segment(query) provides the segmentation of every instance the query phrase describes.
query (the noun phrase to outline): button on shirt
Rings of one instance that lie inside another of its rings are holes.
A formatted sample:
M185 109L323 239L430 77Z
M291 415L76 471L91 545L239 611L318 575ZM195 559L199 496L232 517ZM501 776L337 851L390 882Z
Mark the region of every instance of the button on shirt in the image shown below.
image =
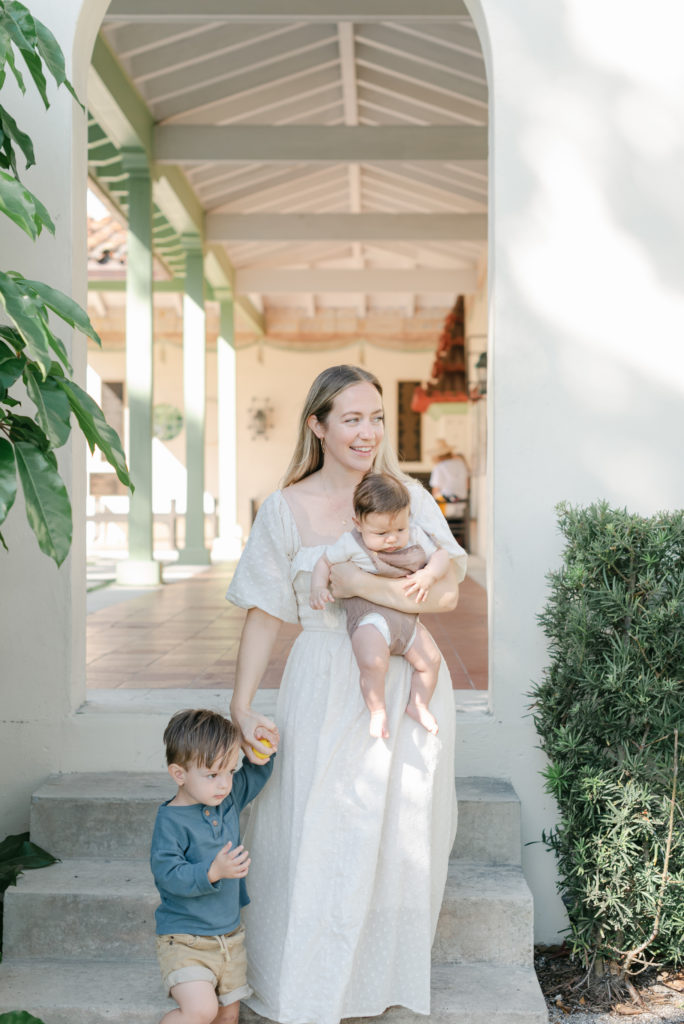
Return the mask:
M150 861L155 882L161 898L161 904L155 912L157 934L189 933L199 935L218 935L233 931L240 924L240 909L249 902L244 879L222 879L212 884L208 879L208 872L217 853L230 841L235 849L240 844L239 813L260 791L272 773L274 756L262 765L254 765L245 760L242 767L234 775L232 792L219 806L210 808L199 804L171 807L167 801L158 810L152 841Z

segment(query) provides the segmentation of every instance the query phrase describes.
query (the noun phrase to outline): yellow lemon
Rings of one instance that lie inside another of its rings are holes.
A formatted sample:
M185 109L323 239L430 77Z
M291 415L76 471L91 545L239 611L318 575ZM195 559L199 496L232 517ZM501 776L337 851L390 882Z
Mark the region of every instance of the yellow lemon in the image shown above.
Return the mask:
M252 750L256 757L257 757L261 760L266 760L271 756L268 754L264 754L262 753L254 747L251 747ZM259 741L264 745L270 748L273 746L267 739L263 738L259 738Z

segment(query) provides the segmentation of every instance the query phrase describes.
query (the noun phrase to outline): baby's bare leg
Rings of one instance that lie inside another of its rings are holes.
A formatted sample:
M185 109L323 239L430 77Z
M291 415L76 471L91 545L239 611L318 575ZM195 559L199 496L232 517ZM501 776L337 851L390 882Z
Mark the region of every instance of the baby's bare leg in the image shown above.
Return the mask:
M179 1008L171 1011L162 1018L160 1024L213 1024L220 1008L214 987L210 981L197 980L180 983L171 989L171 994L178 1004Z
M414 640L404 657L413 668L410 695L406 710L408 714L422 725L428 731L434 734L438 733L438 723L429 710L429 704L436 687L441 658L439 650L425 627L418 623Z
M373 737L389 738L389 733L385 702L385 678L389 663L389 649L386 641L375 626L367 624L357 627L352 636L352 646L360 671L360 683L364 699L370 713L370 733Z

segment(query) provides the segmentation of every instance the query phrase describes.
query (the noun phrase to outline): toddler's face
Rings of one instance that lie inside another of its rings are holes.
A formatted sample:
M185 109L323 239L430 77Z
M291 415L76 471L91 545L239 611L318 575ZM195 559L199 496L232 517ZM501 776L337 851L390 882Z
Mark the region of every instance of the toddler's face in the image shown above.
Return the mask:
M357 526L365 544L370 550L380 552L384 551L389 552L401 549L407 545L409 537L409 506L396 513L369 513L361 520L357 521Z
M193 762L186 768L179 769L182 775L175 777L179 785L179 793L174 803L181 805L203 804L209 806L218 806L232 791L233 777L236 770L239 756L239 747L229 755L220 757L210 766L199 766Z

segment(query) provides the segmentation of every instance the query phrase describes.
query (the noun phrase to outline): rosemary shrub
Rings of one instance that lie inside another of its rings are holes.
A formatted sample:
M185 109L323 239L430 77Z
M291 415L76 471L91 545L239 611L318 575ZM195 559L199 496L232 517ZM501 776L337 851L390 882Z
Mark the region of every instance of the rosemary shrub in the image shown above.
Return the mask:
M532 692L534 721L549 762L544 772L547 791L555 797L559 810L559 823L541 838L557 858L560 893L569 914L568 943L588 969L607 960L617 964L625 976L647 962L682 963L684 954L684 512L662 513L646 518L598 503L585 508L558 505L559 526L566 542L562 566L549 574L550 596L539 621L549 642L551 662Z

